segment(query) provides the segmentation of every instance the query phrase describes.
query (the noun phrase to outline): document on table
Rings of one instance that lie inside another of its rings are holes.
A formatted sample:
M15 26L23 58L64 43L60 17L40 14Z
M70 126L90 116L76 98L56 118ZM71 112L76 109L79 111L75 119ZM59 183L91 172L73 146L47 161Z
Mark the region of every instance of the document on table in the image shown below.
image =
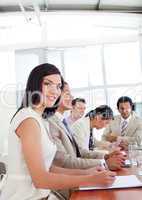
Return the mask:
M142 182L134 175L131 175L127 176L116 176L116 179L112 185L107 187L108 186L102 187L89 186L85 187L80 187L79 190L91 190L104 189L108 189L119 188L123 188L138 187L142 187Z

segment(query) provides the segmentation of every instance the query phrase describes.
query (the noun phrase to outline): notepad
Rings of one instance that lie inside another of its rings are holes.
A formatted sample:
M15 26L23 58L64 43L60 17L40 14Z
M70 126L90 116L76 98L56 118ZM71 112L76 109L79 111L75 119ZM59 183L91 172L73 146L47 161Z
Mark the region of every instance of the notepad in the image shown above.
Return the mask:
M123 188L138 187L142 187L142 182L134 175L130 175L128 176L116 176L116 179L112 185L107 187L106 186L104 187L95 187L91 186L87 187L89 186L85 187L80 187L79 190L91 190L104 189L108 189L119 188Z

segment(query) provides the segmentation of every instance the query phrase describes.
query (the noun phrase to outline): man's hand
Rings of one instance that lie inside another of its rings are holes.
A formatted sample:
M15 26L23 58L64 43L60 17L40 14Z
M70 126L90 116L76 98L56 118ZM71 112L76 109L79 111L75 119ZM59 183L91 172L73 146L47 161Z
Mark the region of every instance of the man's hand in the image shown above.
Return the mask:
M109 154L105 155L105 158L104 156L107 165L110 170L119 170L124 166L124 162L126 159L126 155L122 154L121 151L115 151Z
M124 165L124 161L120 158L114 157L110 157L110 158L106 160L107 165L110 170L120 170Z
M110 149L110 145L112 144L108 141L101 141L97 142L97 148L102 150L106 150L109 151Z
M128 145L129 145L128 141L124 140L122 140L119 145L119 148L120 146L121 150L128 151Z
M112 131L110 134L106 136L106 140L112 143L112 142L116 142L117 140L118 135L116 133L112 133Z

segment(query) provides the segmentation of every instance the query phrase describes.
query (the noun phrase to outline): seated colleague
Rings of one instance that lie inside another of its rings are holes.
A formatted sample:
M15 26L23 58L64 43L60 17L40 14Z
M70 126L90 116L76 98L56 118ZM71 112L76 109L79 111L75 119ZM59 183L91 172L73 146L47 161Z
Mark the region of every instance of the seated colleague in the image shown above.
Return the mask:
M117 102L117 107L120 114L120 115L114 117L114 120L112 121L111 122L104 131L104 133L102 137L103 140L111 142L115 142L123 149L127 150L128 146L129 143L133 143L138 142L136 143L140 144L142 140L142 119L140 118L132 111L133 105L131 98L130 98L126 96L123 96L119 98Z
M57 146L58 151L55 157L54 162L58 165L63 167L74 168L86 168L101 165L104 157L104 153L93 151L89 151L82 148L79 149L79 148L72 134L72 132L69 126L65 120L64 121L63 113L66 111L71 109L71 106L72 98L69 86L66 82L64 86L63 90L61 94L61 99L57 110L55 114L47 119L50 125L50 130ZM116 152L109 155L105 155L105 159L107 164L109 168L114 170L116 169L120 169L122 166L124 161L124 157L120 152Z
M70 113L70 115L66 118L69 124L71 125L76 121L81 118L82 118L85 112L86 106L86 102L84 98L76 98L72 100L72 107Z
M56 153L56 146L53 142L50 132L46 130L43 122L42 115L44 109L48 107L52 107L61 94L61 89L62 85L61 76L59 71L54 65L48 64L42 64L33 69L29 76L26 88L25 95L23 99L22 104L14 116L11 122L9 138L8 167L8 171L6 181L2 189L0 199L3 200L18 200L22 199L27 200L39 200L47 198L50 199L51 190L56 189L72 188L77 187L81 185L95 185L112 184L115 178L114 177L115 173L107 171L95 172L97 171L88 172L92 174L90 174L85 170L70 170L57 167L53 166L52 162ZM53 198L57 200L59 198L53 197ZM45 127L48 127L47 122Z
M113 113L112 109L108 106L106 105L102 105L87 113L85 117L82 118L75 122L72 126L73 134L76 141L80 148L83 148L89 150L94 150L95 147L102 148L105 146L106 146L110 143L104 142L100 142L95 139L93 135L93 129L100 129L105 127L109 124L113 117ZM106 143L108 144L103 144Z

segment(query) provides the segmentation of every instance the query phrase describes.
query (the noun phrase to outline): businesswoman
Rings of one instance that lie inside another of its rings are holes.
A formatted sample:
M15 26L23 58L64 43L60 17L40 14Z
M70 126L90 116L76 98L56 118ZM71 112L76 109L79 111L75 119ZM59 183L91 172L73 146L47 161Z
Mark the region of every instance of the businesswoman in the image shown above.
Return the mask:
M63 83L59 70L53 65L46 63L35 67L30 74L28 79L24 97L21 106L16 113L11 121L9 137L8 167L7 178L1 193L0 198L2 200L33 200L50 199L51 190L56 189L63 189L77 187L81 185L83 186L88 185L103 185L112 184L115 178L115 173L107 171L95 172L97 171L73 170L65 169L53 166L52 162L56 153L56 146L53 142L50 133L44 125L44 121L42 115L45 109L54 107L57 101L59 100Z

